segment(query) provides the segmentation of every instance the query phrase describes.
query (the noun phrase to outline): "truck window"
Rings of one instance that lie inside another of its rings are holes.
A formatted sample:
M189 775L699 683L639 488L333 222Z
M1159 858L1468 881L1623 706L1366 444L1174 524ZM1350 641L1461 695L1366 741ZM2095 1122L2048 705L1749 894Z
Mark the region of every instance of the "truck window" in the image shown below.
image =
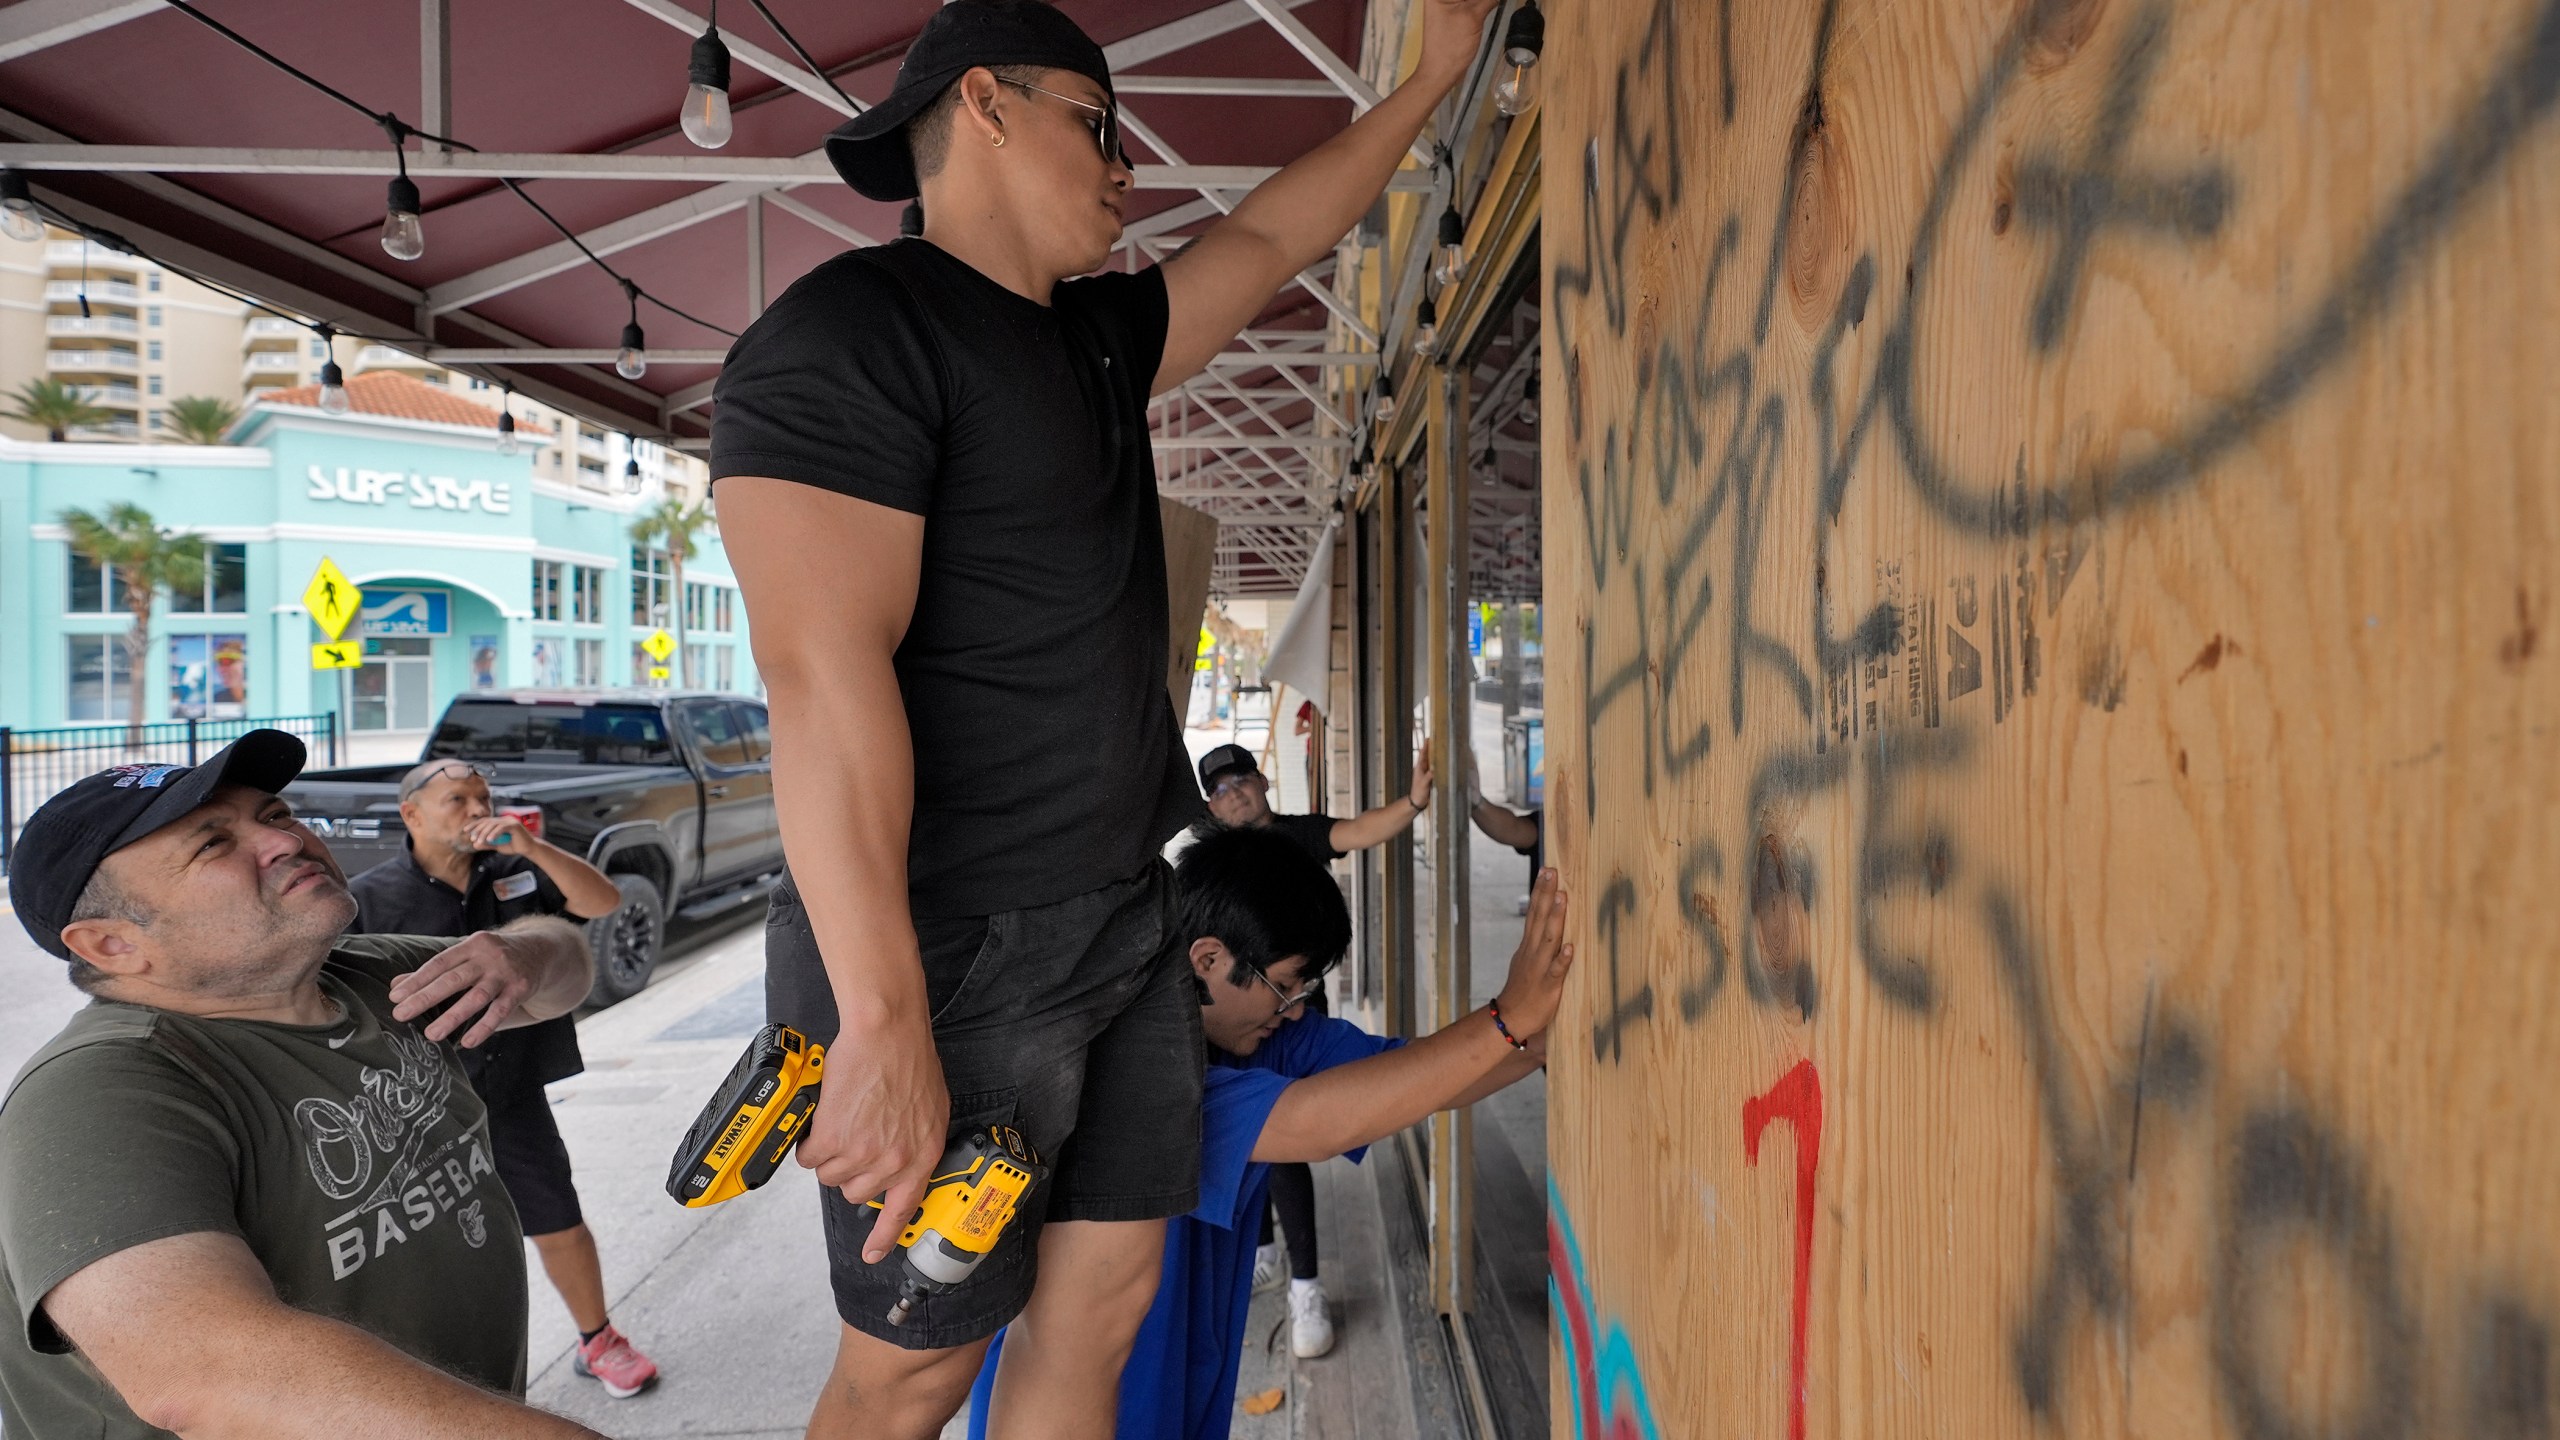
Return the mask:
M767 708L760 704L737 702L732 707L737 713L750 761L761 761L769 758L771 747Z
M746 743L728 705L717 701L687 705L682 712L696 748L707 763L724 767L739 767L751 763Z
M663 720L653 708L635 706L552 704L524 705L506 701L457 701L448 709L431 742L428 756L559 764L672 765L676 763Z

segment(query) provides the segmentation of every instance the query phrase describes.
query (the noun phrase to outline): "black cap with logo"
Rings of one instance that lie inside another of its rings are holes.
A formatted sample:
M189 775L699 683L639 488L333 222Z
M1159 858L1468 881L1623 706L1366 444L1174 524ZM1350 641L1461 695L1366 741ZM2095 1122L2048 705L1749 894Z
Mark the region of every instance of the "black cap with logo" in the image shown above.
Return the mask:
M28 820L13 847L8 886L11 905L37 944L60 959L74 958L60 937L90 879L106 856L144 838L202 806L220 784L237 783L272 795L298 776L308 756L302 740L274 728L250 731L197 766L125 763L86 777L48 799Z
M825 148L836 170L858 192L876 201L903 201L920 192L905 132L906 124L971 68L1028 65L1067 70L1090 78L1111 94L1109 67L1103 52L1069 16L1042 0L952 0L939 9L906 52L889 97L829 134Z
M1231 743L1218 746L1203 754L1198 763L1198 773L1204 795L1213 792L1220 777L1233 772L1260 773L1254 753L1244 747Z

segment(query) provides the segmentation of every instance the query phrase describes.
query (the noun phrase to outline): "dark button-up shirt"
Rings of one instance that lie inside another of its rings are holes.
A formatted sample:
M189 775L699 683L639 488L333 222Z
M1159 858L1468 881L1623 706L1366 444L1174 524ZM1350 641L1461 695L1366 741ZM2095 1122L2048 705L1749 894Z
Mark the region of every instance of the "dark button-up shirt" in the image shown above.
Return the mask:
M493 852L476 853L467 889L460 892L423 870L410 849L354 877L349 886L360 908L353 933L462 937L502 926L527 915L567 915L567 901L554 884L527 857ZM584 1070L572 1016L564 1016L498 1033L482 1046L462 1050L464 1066L475 1087L494 1107Z

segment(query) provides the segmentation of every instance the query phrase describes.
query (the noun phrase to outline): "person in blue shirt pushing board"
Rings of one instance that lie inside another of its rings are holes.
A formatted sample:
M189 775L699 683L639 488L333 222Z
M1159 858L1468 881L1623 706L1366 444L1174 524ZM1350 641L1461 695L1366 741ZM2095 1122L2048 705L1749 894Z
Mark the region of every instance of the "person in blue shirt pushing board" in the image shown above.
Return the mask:
M1574 951L1563 941L1566 894L1553 868L1537 876L1524 934L1496 1001L1410 1045L1304 1009L1304 1002L1349 947L1350 917L1336 884L1294 841L1266 829L1241 828L1208 833L1184 852L1175 870L1181 921L1201 999L1207 1045L1199 1205L1168 1225L1158 1288L1121 1379L1117 1440L1220 1440L1229 1435L1251 1294L1256 1232L1272 1164L1349 1156L1439 1110L1472 1104L1539 1069ZM997 1336L971 1394L970 1440L984 1440L1005 1335Z

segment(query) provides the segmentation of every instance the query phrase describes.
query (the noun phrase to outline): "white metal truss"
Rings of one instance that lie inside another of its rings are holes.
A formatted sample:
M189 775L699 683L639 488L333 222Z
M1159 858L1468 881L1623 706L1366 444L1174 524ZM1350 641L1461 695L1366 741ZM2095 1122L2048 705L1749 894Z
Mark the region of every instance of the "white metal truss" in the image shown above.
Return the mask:
M723 26L719 33L734 59L775 79L832 110L847 116L859 115L865 107L838 95L826 80L789 59L776 55L740 37L736 32ZM626 0L627 4L690 35L700 35L708 25L706 19L669 0Z
M164 8L160 0L20 0L0 11L0 63L17 59ZM1244 23L1251 23L1253 17L1248 10Z

